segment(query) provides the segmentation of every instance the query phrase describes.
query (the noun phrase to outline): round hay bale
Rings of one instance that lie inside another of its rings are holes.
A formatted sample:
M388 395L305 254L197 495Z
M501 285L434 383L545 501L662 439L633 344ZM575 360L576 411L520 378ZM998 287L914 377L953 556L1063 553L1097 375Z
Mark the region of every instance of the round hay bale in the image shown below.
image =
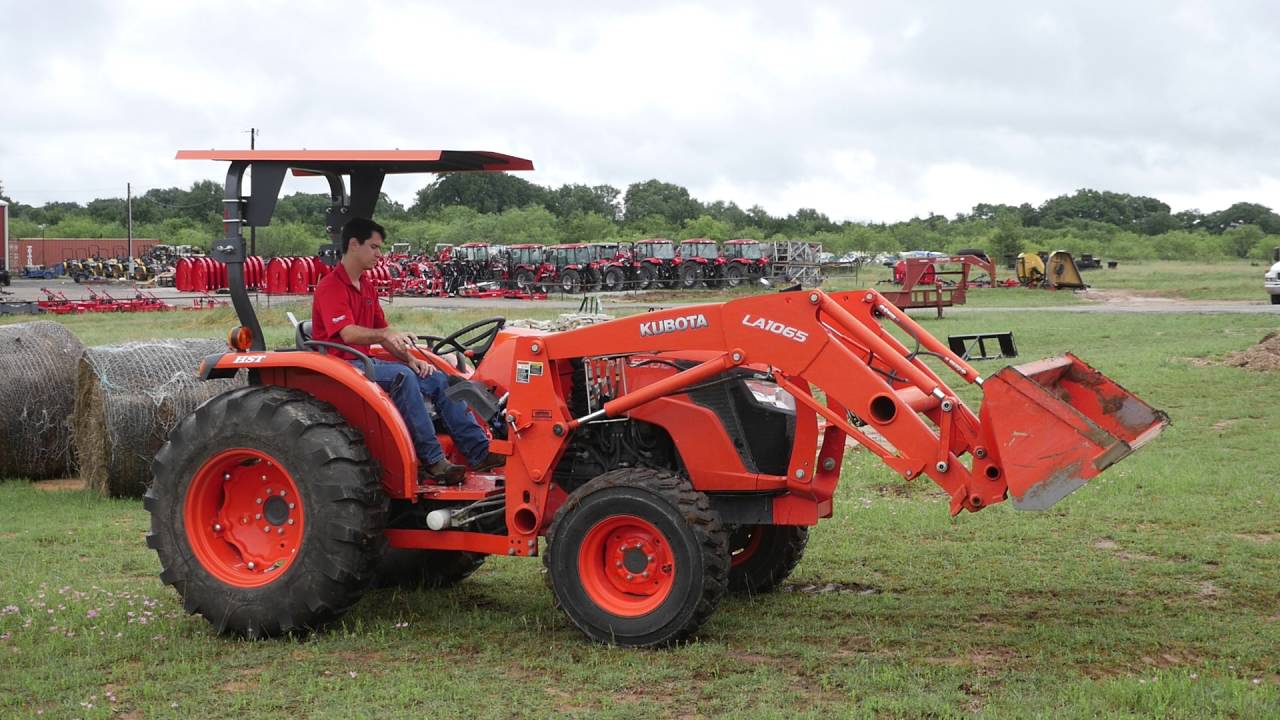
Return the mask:
M73 408L78 363L85 346L61 324L48 321L0 326L0 478L24 477L32 479L59 478L67 475L71 460L71 435L67 420Z
M109 497L140 497L152 481L151 464L171 429L185 416L211 397L245 383L243 378L202 381L196 376L201 358L227 350L224 340L163 340L87 348L79 366L73 433L76 459L80 473L88 486Z

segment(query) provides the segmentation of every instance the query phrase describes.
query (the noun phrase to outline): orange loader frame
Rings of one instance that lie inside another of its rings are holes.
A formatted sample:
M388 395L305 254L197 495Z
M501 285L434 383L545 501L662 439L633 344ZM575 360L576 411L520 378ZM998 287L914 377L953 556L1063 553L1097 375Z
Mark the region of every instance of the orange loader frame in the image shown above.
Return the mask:
M1009 498L1025 509L1044 509L1158 435L1168 418L1072 355L1001 370L987 379L874 290L830 294L815 290L789 292L643 314L566 332L503 331L480 365L465 376L508 398L505 412L511 439L490 441L492 451L509 456L502 488L491 475L473 473L458 489L417 484L417 462L405 425L387 395L350 364L322 353L230 353L212 358L201 374L216 378L250 366L259 383L298 388L335 406L362 434L381 467L383 487L392 499L472 500L506 492L507 536L466 531L388 530L388 541L395 547L531 556L564 495L548 482L573 432L586 424L616 417L646 417L645 406L736 367L758 369L796 399L796 430L786 475L714 471L735 463L727 457L700 458L719 449L715 442L676 443L695 489L712 493L772 493L772 524L809 526L830 515L848 437L910 481L926 475L950 495L950 512L976 511ZM604 347L610 356L706 355L697 365L614 397L590 415L573 417L566 402L564 364L600 354ZM963 382L982 387L982 411L973 412L923 359L932 356ZM444 372L465 375L439 356L421 353ZM885 325L893 327L919 346L911 348Z

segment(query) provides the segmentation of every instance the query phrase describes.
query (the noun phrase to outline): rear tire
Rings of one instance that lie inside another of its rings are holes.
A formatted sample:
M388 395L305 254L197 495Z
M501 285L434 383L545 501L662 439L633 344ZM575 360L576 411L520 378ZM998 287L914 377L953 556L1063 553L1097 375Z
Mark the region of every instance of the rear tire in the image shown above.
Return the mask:
M582 281L579 273L575 270L570 269L562 272L560 278L560 286L563 292L569 294L575 294L581 291L582 287Z
M526 268L519 268L514 275L514 283L517 290L524 292L532 292L534 284L534 275L532 271Z
M1280 305L1280 295L1270 295L1270 304L1275 305Z
M450 587L464 580L481 567L486 559L486 555L461 551L429 550L418 550L399 548L388 548L383 555L376 571L375 586L380 588L397 587L410 590L425 589L440 589Z
M736 593L759 594L770 592L788 578L803 557L808 538L808 528L801 526L769 525L748 525L731 527L730 541L731 565L729 576L729 590Z
M603 473L573 492L558 511L548 532L544 563L556 603L580 630L597 642L632 647L666 646L691 636L716 610L725 592L729 565L727 534L704 494L694 490L685 478L665 471L626 468Z
M624 277L624 273L620 268L612 267L607 270L604 274L603 281L603 290L612 292L623 289Z
M656 275L652 267L648 265L641 265L639 273L639 289L644 290L650 289L655 283Z
M680 287L685 290L690 290L695 288L701 280L702 275L700 266L694 263L681 264L679 271L679 277Z
M203 615L219 632L253 638L306 633L338 618L357 602L371 583L385 540L383 532L388 501L361 435L330 406L301 391L277 386L253 386L229 391L205 403L177 424L153 464L155 478L143 501L152 518L147 543L160 556L161 580L177 589L187 613Z
M724 284L730 288L735 288L742 283L745 276L742 266L738 264L728 265L725 271Z

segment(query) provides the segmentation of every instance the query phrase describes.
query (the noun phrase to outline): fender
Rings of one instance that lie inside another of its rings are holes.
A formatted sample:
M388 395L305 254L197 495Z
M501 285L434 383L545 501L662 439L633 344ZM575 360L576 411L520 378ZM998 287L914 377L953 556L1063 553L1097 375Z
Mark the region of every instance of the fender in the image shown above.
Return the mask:
M232 352L206 357L201 366L201 376L206 378L231 377L238 370L249 367L256 376L258 384L297 388L333 406L349 423L363 434L372 457L377 458L383 484L390 496L396 499L411 499L416 497L418 462L407 427L388 395L351 364L326 353L298 351Z

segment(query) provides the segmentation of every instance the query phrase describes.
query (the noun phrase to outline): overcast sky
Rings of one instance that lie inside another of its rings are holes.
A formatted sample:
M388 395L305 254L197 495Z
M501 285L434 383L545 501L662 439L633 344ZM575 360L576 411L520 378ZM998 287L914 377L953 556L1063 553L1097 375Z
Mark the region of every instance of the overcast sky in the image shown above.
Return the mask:
M1033 203L1083 187L1156 196L1178 209L1217 210L1241 199L1280 206L1280 2L1078 2L1044 10L1029 2L796 3L475 2L85 2L0 0L0 182L11 197L29 203L123 195L127 180L140 190L221 178L226 169L214 163L172 160L175 149L248 146L247 127L261 127L260 148L488 149L534 159L533 183L627 184L655 178L683 185L702 201L729 200L781 214L812 206L836 219L892 221L932 212L952 215L980 202ZM385 189L407 204L423 181L396 179ZM321 180L290 180L287 190L324 191Z

